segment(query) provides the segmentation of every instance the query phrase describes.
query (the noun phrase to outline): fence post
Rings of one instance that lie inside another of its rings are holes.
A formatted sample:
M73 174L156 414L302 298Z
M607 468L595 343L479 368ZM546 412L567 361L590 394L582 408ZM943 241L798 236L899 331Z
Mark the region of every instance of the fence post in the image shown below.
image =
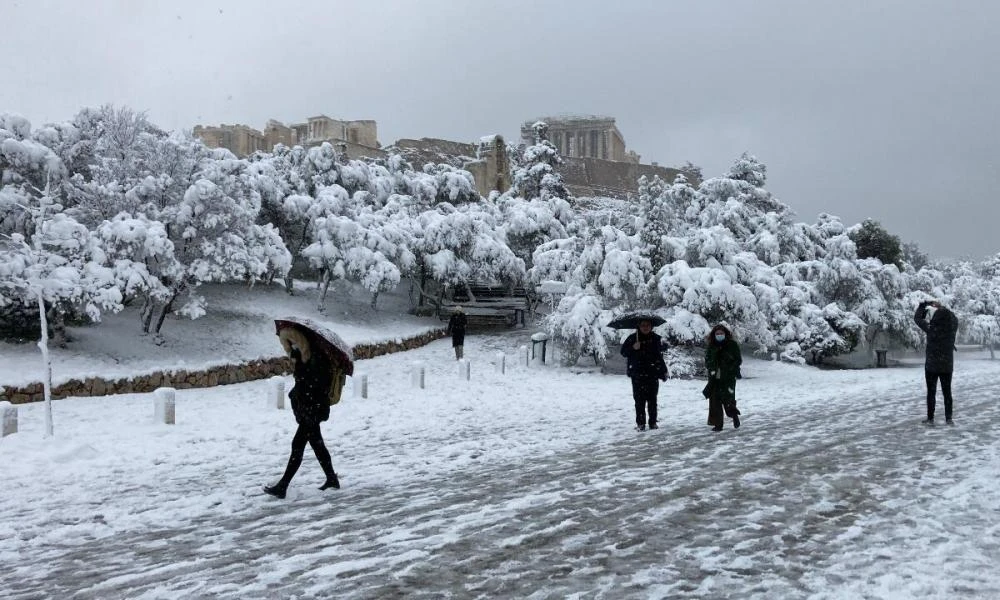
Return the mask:
M411 372L411 386L416 388L423 389L425 388L425 368L423 362L418 362L413 364Z
M521 345L519 350L524 359L524 366L530 366L530 359L531 357L529 349L526 345Z
M352 384L354 397L368 399L368 374L360 374L352 377Z
M505 374L506 368L506 356L504 352L501 351L497 353L497 369L500 374Z
M155 398L154 401L155 416L154 417L156 422L171 425L175 424L175 388L161 387L154 391Z
M280 376L272 376L269 380L267 407L280 410L285 408L285 401L284 378Z
M0 401L0 437L5 437L17 433L18 429L18 414L17 409L14 405L7 401Z

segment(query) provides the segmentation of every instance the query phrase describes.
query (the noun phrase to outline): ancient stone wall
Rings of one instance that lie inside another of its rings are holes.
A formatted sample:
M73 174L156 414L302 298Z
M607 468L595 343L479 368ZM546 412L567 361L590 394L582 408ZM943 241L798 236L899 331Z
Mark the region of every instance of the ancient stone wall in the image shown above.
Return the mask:
M336 142L334 145L340 153L341 147L347 152L347 156L351 159L361 159L365 158L378 159L383 159L388 157L388 153L381 149L361 144L346 142Z
M593 158L562 157L563 163L556 169L562 176L567 187L577 196L603 196L623 198L638 191L638 179L644 175L649 177L658 176L666 182L670 184L681 171L656 165L648 165L636 163L611 161Z
M347 133L346 142L373 148L378 146L377 133L377 123L373 120L355 120L344 123Z
M413 164L415 168L420 169L425 163L441 163L450 164L456 167L460 167L466 162L476 159L477 147L473 144L430 138L422 138L418 140L412 139L398 139L393 146L387 149L391 152L397 152Z
M53 387L52 398L79 397L151 392L160 387L172 387L178 389L201 388L252 381L290 373L292 365L287 357L281 356L230 365L219 365L199 371L186 370L156 371L124 378L112 379L92 377L81 380L71 380ZM359 360L414 349L446 336L444 328L401 340L358 345L353 348L355 359ZM20 387L8 386L0 387L0 400L9 400L13 405L45 400L41 381Z

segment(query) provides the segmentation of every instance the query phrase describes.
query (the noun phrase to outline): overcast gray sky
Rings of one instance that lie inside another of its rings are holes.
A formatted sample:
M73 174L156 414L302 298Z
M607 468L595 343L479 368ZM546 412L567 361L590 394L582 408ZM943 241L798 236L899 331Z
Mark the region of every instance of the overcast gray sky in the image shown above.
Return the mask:
M749 150L769 166L769 188L806 222L827 211L853 224L869 216L938 257L980 257L1000 251L996 232L1000 206L1000 3L992 0L688 1L486 1L473 0L375 1L292 0L287 2L186 0L153 3L139 0L0 0L0 111L21 113L35 124L71 118L79 108L111 102L147 111L155 122L168 129L190 129L193 125L241 122L261 129L269 117L288 122L319 114L348 119L376 119L383 145L402 137L433 137L469 141L494 132L516 139L521 121L555 112L614 115L629 147L648 160L676 166L690 159L709 176L722 173L741 152Z

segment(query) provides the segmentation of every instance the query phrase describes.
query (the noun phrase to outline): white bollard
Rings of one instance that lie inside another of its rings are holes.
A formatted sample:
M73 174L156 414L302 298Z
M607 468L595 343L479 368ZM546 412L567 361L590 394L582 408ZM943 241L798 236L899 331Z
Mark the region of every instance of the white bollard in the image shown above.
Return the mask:
M163 387L165 388L159 388L154 392L155 396L154 402L155 414L154 418L157 423L170 424L175 424L175 388Z
M466 359L461 359L457 361L458 371L458 375L460 379L469 380L471 379L470 361Z
M14 405L7 401L0 401L0 437L5 437L17 433L18 429L18 414L17 409Z
M530 366L530 357L531 359L529 347L525 345L521 345L519 349L520 352L524 358L524 366Z
M497 371L501 374L505 374L506 368L506 357L505 353L501 351L497 353Z
M411 386L416 388L423 389L425 388L425 368L423 364L418 362L413 364L411 372Z
M284 378L280 376L274 376L269 379L267 403L267 407L280 410L285 408L285 399Z
M362 374L360 375L356 375L352 377L353 397L368 399L368 374Z

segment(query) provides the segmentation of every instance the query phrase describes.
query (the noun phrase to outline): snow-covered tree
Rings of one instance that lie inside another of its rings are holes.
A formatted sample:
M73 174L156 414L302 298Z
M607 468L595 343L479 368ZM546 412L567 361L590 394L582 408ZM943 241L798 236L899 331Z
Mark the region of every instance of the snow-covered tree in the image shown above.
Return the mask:
M902 267L903 252L899 238L889 233L879 222L872 219L867 219L859 225L850 229L849 234L857 249L858 258L874 258L879 260L884 264L893 264Z
M563 199L569 198L569 194L565 187L562 178L554 168L562 162L557 149L547 138L548 125L543 122L536 122L532 127L535 143L525 148L513 171L512 184L514 194L522 198L529 199L539 198L545 201L556 198Z
M948 286L951 308L959 319L963 338L971 342L983 345L989 348L992 358L995 352L995 347L1000 341L1000 273L1000 253L976 265L965 262L959 263L953 266L952 278ZM936 299L941 299L940 295L930 294Z
M695 201L696 190L689 185L687 180L683 175L679 175L672 185L667 185L655 176L651 181L645 177L640 179L638 200L640 216L635 224L642 243L642 253L650 260L654 273L667 264L683 258L686 244L682 236L686 233L686 226L681 218L686 212L689 205Z
M447 164L428 163L423 167L422 172L413 174L410 178L413 188L422 188L428 194L432 192L435 202L447 202L454 204L479 201L480 197L476 187L474 178L470 172Z
M254 281L264 277L274 268L273 257L281 254L280 240L264 231L254 229L256 214L259 209L259 201L245 194L247 189L227 167L209 162L210 168L187 191L179 204L167 207L159 215L174 245L174 257L182 267L178 273L165 274L162 282L171 292L160 308L159 315L151 329L151 311L143 323L143 331L159 334L166 315L174 310L174 304L186 293L184 304L176 311L193 319L204 314L204 299L197 294L197 287L206 282ZM271 247L261 248L252 246L254 241L270 243ZM226 191L237 193L236 198Z
M611 310L605 310L600 296L577 287L572 287L560 301L557 309L547 319L548 327L556 335L562 349L562 362L566 365L573 365L583 356L592 357L597 364L603 363L611 352L616 351L617 337L614 332L605 326L611 319Z

